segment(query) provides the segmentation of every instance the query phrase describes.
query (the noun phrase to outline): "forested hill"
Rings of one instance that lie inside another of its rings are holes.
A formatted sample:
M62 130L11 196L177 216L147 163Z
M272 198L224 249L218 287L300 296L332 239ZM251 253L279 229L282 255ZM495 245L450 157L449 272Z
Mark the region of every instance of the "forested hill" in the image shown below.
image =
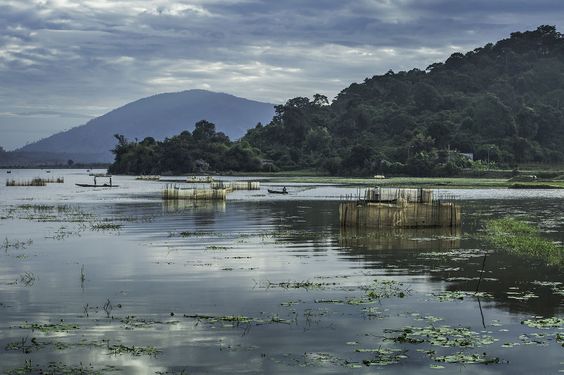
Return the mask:
M432 64L424 71L416 69L406 72L392 72L366 79L363 83L354 83L342 91L330 105L322 94L312 98L298 97L276 107L276 114L270 124L249 130L238 144L248 158L262 160L262 168L285 170L309 168L318 168L334 174L351 174L400 173L422 175L452 174L464 167L471 166L469 161L455 152L472 153L476 159L507 165L528 162L560 162L564 160L564 38L553 26L542 26L533 31L511 33L511 37L466 53L454 53L443 63ZM231 163L229 168L245 170L244 162L238 166ZM226 166L217 165L218 172ZM249 163L256 169L259 164ZM153 163L156 170L163 169Z
M397 163L407 164L408 171L429 174L426 170L434 168L443 161L447 149L473 154L478 158L509 164L534 161L551 163L564 160L564 38L551 26L541 26L536 31L514 32L511 37L466 53L455 53L443 63L432 64L424 71L416 69L406 72L392 72L366 79L362 84L354 83L340 93L330 106L324 106L323 97L290 99L285 106L277 106L277 114L271 124L248 132L245 139L258 148L282 169L323 166L333 172L369 173L401 168Z

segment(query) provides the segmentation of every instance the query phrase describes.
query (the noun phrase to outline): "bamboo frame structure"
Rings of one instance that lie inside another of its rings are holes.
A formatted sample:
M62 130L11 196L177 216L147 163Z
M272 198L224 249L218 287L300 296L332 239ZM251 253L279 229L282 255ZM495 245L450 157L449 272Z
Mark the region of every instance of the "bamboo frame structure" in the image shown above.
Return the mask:
M162 194L163 200L177 200L181 199L196 200L225 200L227 195L228 189L203 189L185 188L181 188L175 185L171 185L167 184L163 190Z

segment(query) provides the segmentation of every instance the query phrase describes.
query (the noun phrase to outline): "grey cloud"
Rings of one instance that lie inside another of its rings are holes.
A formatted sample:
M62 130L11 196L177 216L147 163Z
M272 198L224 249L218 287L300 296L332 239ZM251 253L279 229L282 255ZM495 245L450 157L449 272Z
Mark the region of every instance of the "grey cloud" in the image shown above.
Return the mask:
M455 51L464 51L507 36L513 31L535 28L540 24L561 25L564 13L560 0L540 0L533 2L521 0L480 0L469 2L446 0L386 0L326 1L296 0L279 1L261 0L238 1L228 0L126 0L104 3L94 0L78 0L70 2L4 0L0 10L0 113L35 114L26 120L26 127L33 128L33 118L43 135L41 114L50 118L49 129L57 129L53 112L70 114L99 115L129 101L159 92L199 88L221 91L259 100L281 102L291 97L319 92L332 96L352 82L392 69L396 71L415 67L424 68L432 62L442 60ZM10 140L10 130L5 125L0 129L2 146L14 147L18 141ZM68 127L69 115L59 128ZM10 119L4 118L2 124L10 124Z

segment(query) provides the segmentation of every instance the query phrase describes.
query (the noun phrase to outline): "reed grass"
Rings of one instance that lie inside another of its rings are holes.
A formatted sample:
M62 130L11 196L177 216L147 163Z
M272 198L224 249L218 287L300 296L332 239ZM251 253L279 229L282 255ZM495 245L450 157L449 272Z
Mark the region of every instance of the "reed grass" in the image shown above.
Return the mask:
M486 225L486 239L495 246L505 250L513 252L520 255L524 255L544 259L548 264L558 266L564 266L564 249L553 242L541 237L538 227L521 220L514 218L502 218L490 220Z

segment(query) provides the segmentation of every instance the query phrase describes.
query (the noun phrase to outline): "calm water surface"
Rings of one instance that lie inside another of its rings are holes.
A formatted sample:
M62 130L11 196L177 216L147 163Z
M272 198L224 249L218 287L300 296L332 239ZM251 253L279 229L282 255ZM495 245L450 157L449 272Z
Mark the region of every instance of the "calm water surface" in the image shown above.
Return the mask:
M362 233L340 230L338 219L338 197L357 192L355 187L287 183L289 196L269 196L265 189L284 185L283 181L263 185L260 191L234 192L225 203L162 203L159 192L164 184L114 176L118 188L102 189L77 188L74 183L91 183L86 171L13 170L10 175L0 169L0 178L65 177L65 183L38 187L0 187L0 371L4 373L87 373L147 374L262 373L368 373L555 374L564 371L564 274L538 260L513 256L490 247L479 235L485 219L509 215L522 217L539 225L548 239L564 242L564 191L487 190L443 190L439 193L458 195L463 211L463 228L459 231L393 231ZM547 328L534 323L544 318L554 318ZM485 272L475 295L485 255Z

